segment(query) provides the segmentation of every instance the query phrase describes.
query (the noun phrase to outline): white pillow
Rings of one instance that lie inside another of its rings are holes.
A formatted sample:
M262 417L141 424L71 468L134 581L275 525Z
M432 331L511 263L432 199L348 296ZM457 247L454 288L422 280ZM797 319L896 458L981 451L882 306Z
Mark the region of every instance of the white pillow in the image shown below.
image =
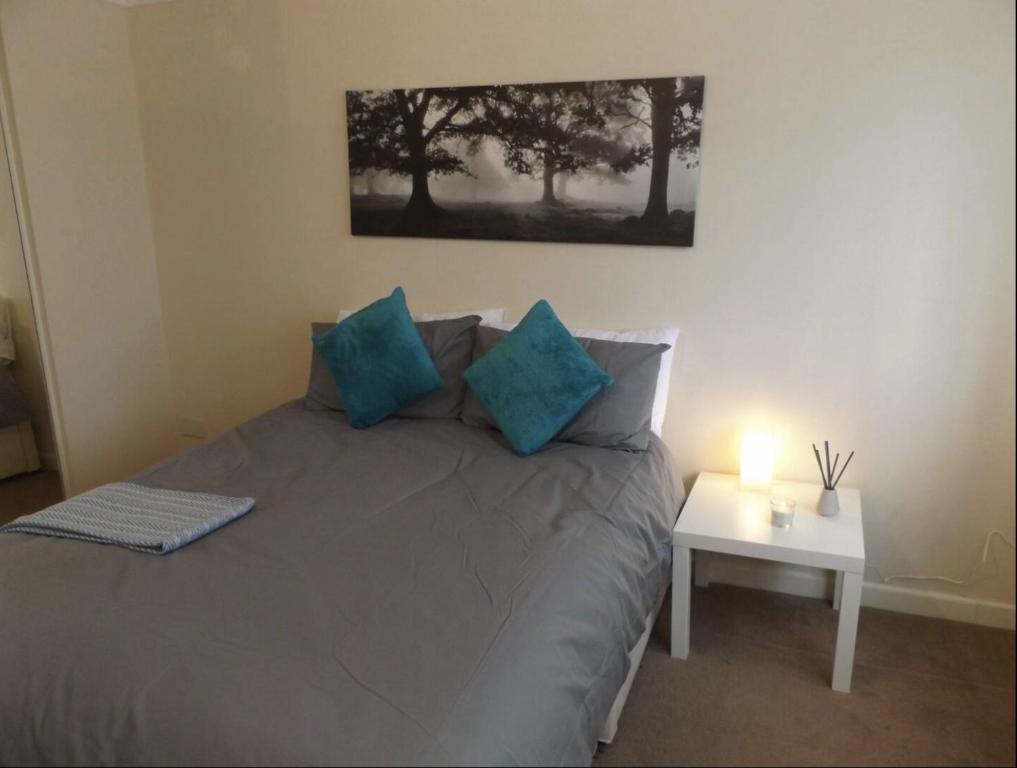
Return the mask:
M569 329L573 336L612 341L660 344L669 344L671 348L662 355L651 415L651 430L661 437L666 412L674 353L680 331L676 326L654 329L644 329L621 332L595 329ZM481 321L483 325L510 332L517 324L496 321L487 322Z
M503 320L505 310L500 308L440 313L410 313L415 322L421 322L450 319L454 319L471 315L481 316L481 324L500 324ZM353 311L341 309L336 322L340 322L353 313Z

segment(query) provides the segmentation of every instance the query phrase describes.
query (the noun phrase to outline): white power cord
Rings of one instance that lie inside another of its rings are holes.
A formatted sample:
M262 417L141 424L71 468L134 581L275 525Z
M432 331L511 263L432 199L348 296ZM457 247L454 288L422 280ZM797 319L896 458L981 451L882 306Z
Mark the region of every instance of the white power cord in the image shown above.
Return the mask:
M974 580L974 576L979 567L989 561L990 547L993 538L997 537L1011 549L1015 549L1015 544L1004 535L1001 531L994 529L987 534L983 548L981 560L973 567L964 579L954 579L949 577L936 575L917 575L897 574L884 577L877 567L866 564L866 568L874 571L882 583L887 583L900 580L937 581L959 586L968 586L978 583L994 576L998 573L998 563L994 554L992 555L993 571Z

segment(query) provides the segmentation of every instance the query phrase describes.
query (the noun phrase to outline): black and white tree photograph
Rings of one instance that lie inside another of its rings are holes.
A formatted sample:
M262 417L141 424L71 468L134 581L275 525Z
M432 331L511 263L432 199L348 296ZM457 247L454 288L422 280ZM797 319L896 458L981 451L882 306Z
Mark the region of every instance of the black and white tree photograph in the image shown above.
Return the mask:
M705 78L694 76L623 80L358 91L346 92L350 182L351 229L354 235L394 236L692 246L694 235Z

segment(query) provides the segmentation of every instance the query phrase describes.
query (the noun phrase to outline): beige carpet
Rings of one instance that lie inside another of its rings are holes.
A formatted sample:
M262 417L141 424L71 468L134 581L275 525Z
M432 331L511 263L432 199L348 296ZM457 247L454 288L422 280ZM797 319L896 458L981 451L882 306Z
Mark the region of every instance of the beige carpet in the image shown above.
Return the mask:
M595 763L597 767L651 765L1015 765L1015 641L1013 632L864 608L860 618L852 694L835 693L829 687L837 617L827 602L713 584L708 589L693 589L692 651L687 661L672 660L668 654L668 602L656 625L613 744L602 747Z
M0 526L17 517L37 511L58 502L63 499L59 474L54 471L43 470L36 472L23 474L0 480Z

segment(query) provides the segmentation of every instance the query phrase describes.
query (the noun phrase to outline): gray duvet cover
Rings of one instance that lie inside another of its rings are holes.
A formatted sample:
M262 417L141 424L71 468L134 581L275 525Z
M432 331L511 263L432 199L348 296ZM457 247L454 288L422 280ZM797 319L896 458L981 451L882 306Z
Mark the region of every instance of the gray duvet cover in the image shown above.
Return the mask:
M512 454L499 434L448 420L389 420L366 431L352 430L341 413L311 411L291 402L139 475L133 481L154 486L257 498L248 515L175 553L160 557L84 542L17 534L0 539L0 764L588 764L601 726L627 671L628 655L668 571L670 530L683 496L668 453L655 437L644 454L558 443L527 459Z

